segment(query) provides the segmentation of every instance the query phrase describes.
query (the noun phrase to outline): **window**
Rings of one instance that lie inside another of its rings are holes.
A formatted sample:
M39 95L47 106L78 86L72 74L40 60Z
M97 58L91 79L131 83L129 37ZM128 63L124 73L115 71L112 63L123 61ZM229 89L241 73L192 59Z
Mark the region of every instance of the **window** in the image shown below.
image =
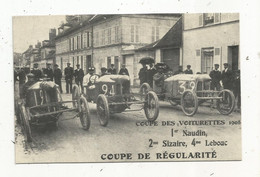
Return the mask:
M98 46L99 44L99 32L96 32L96 34L95 45Z
M157 25L156 27L152 27L152 42L159 40L159 28Z
M203 49L202 52L201 68L201 72L207 74L205 73L209 74L212 69L213 65L213 49Z
M215 55L220 55L220 48L215 48Z
M108 36L107 34L108 40L108 44L111 44L111 28L109 28L108 31Z
M102 31L101 45L105 45L105 30Z
M71 51L72 50L71 45L71 39L69 39L69 50Z
M119 36L119 26L116 26L115 29L115 43L120 42L119 39L120 39Z
M134 42L134 25L131 25L131 42Z
M131 42L139 42L139 26L133 25L131 25Z
M196 50L196 56L200 56L200 50L198 50L200 49Z
M88 31L87 33L87 47L89 47L90 46L89 33Z
M80 38L81 36L81 45L80 43L82 49L83 47L83 34L81 34Z
M221 14L219 13L203 13L205 14L201 14L199 17L199 26L208 25L213 24L220 23L221 19Z
M74 42L74 38L72 38L72 50L76 49L75 48Z
M214 23L214 13L205 13L204 16L204 24L206 25Z
M111 57L107 57L107 68L110 68L111 66Z

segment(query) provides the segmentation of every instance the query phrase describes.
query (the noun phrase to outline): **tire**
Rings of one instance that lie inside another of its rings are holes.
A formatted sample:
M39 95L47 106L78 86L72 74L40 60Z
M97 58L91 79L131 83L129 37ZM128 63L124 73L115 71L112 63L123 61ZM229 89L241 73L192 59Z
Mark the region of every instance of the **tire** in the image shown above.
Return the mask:
M143 83L140 88L139 93L142 101L143 100L144 100L149 91L151 91L152 90L149 84L147 83Z
M144 109L145 114L147 119L149 120L147 121L154 121L158 118L159 112L159 100L155 92L151 91L149 91L145 98Z
M30 127L29 120L29 116L23 103L22 105L21 103L20 108L20 113L21 123L24 135L25 135L25 140L26 138L27 142L32 142L31 128Z
M79 100L79 104L80 116L79 115L81 123L81 124L84 130L88 130L90 127L91 120L90 119L90 113L88 104L86 99L82 96L81 96Z
M218 96L221 97L222 97L222 99L218 99L217 102L217 109L220 113L224 115L228 115L232 113L235 107L235 98L234 93L229 90L225 89L221 91Z
M182 111L183 111L185 115L190 116L192 116L197 112L198 108L198 99L196 95L193 91L189 90L187 90L182 94L181 99L181 105Z
M80 97L79 87L76 85L74 85L72 89L72 101L78 101L78 100ZM73 108L78 108L78 102L73 102Z
M108 103L106 96L103 94L99 94L96 102L97 108L97 114L101 125L103 126L107 126L110 115Z

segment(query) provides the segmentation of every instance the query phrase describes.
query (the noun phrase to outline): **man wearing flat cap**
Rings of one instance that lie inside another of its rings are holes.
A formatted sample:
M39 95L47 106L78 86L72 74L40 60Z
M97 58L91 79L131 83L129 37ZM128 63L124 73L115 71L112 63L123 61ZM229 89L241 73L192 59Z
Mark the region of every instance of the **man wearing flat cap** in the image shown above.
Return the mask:
M73 74L74 72L72 67L70 67L70 63L67 63L67 67L64 69L66 84L66 93L71 93L72 91L72 84Z
M41 80L39 79L42 78L42 74L41 70L38 69L38 63L34 63L33 68L31 71L31 72L34 76L35 80L37 81Z
M47 67L44 71L44 74L46 74L48 79L52 81L53 81L53 71L51 67L51 64L49 63L47 63Z
M229 63L225 63L223 64L224 66L224 71L223 69L221 77L222 81L222 82L224 89L227 89L232 90L233 79L232 78L233 74L232 76L232 71L229 69L228 64Z
M54 67L54 80L57 85L59 85L60 91L62 94L63 90L62 92L62 87L61 83L62 73L60 69L59 69L57 64L55 64Z
M187 69L183 72L186 74L193 74L193 71L191 69L191 65L187 65Z
M84 71L80 68L80 64L77 64L76 66L77 68L74 72L75 82L80 88L81 86L81 90L83 93L83 83Z
M214 66L214 70L211 71L209 75L211 78L212 79L211 84L211 89L215 90L215 88L218 92L220 89L220 84L221 76L221 72L219 70L219 64L215 64Z

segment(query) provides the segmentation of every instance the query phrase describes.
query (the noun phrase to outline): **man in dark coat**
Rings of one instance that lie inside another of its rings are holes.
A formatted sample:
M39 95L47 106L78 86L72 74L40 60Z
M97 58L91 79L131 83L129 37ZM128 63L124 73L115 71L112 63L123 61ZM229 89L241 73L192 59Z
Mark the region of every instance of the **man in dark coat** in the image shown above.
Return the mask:
M41 77L42 79L42 74L41 70L38 69L38 63L34 63L34 67L31 71L32 74L34 74L34 77L35 81L39 81L40 79Z
M80 64L77 64L76 66L77 68L74 72L75 82L77 85L81 87L82 93L83 91L83 83L84 71L80 68Z
M151 67L147 70L146 74L147 82L150 86L152 89L153 87L153 77L156 73L157 72L152 62L151 64L150 62L149 67Z
M146 82L147 82L147 75L146 71L147 73L147 68L145 63L142 63L142 67L139 71L138 76L139 74L140 84L141 85Z
M107 72L107 68L103 67L101 69L101 75L99 76L103 76L109 74Z
M44 74L46 74L48 79L52 81L53 81L53 71L51 67L51 64L49 63L48 62L47 67L44 71Z
M219 91L221 86L220 87L221 73L218 69L219 69L219 64L215 64L214 66L215 66L214 70L211 71L209 75L211 78L212 79L211 84L211 89Z
M234 90L233 88L235 98L237 99L237 107L236 111L239 112L240 112L241 104L241 93L240 78L240 70L238 70L235 72L235 76L233 86Z
M72 91L72 84L73 74L74 72L72 67L70 67L70 63L67 63L67 66L64 71L65 75L66 85L66 93L71 93Z
M232 75L233 76L232 72L228 67L228 63L224 63L224 71L223 69L221 77L222 81L222 82L224 89L227 89L232 90L233 79Z
M126 67L125 68L125 64L122 64L122 66L119 72L119 75L128 75L129 77L129 73Z
M114 64L111 64L111 66L107 71L108 73L113 74L117 74L116 69L115 67L114 69Z
M183 72L186 74L193 74L193 71L191 69L191 65L187 65L187 69Z
M62 94L63 90L62 92L62 87L61 83L62 73L60 69L59 69L57 64L55 64L54 67L54 73L53 74L55 83L58 85L59 85L60 91Z

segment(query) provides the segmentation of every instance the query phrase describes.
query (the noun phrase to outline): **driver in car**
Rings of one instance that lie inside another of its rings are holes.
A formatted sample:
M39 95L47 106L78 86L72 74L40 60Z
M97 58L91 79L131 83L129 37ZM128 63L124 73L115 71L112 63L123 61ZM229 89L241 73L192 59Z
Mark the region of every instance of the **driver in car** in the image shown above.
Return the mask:
M83 86L87 88L88 89L94 89L95 87L94 83L96 83L94 82L98 79L98 75L94 74L95 70L95 69L94 67L90 67L89 70L88 74L84 76L83 81Z

